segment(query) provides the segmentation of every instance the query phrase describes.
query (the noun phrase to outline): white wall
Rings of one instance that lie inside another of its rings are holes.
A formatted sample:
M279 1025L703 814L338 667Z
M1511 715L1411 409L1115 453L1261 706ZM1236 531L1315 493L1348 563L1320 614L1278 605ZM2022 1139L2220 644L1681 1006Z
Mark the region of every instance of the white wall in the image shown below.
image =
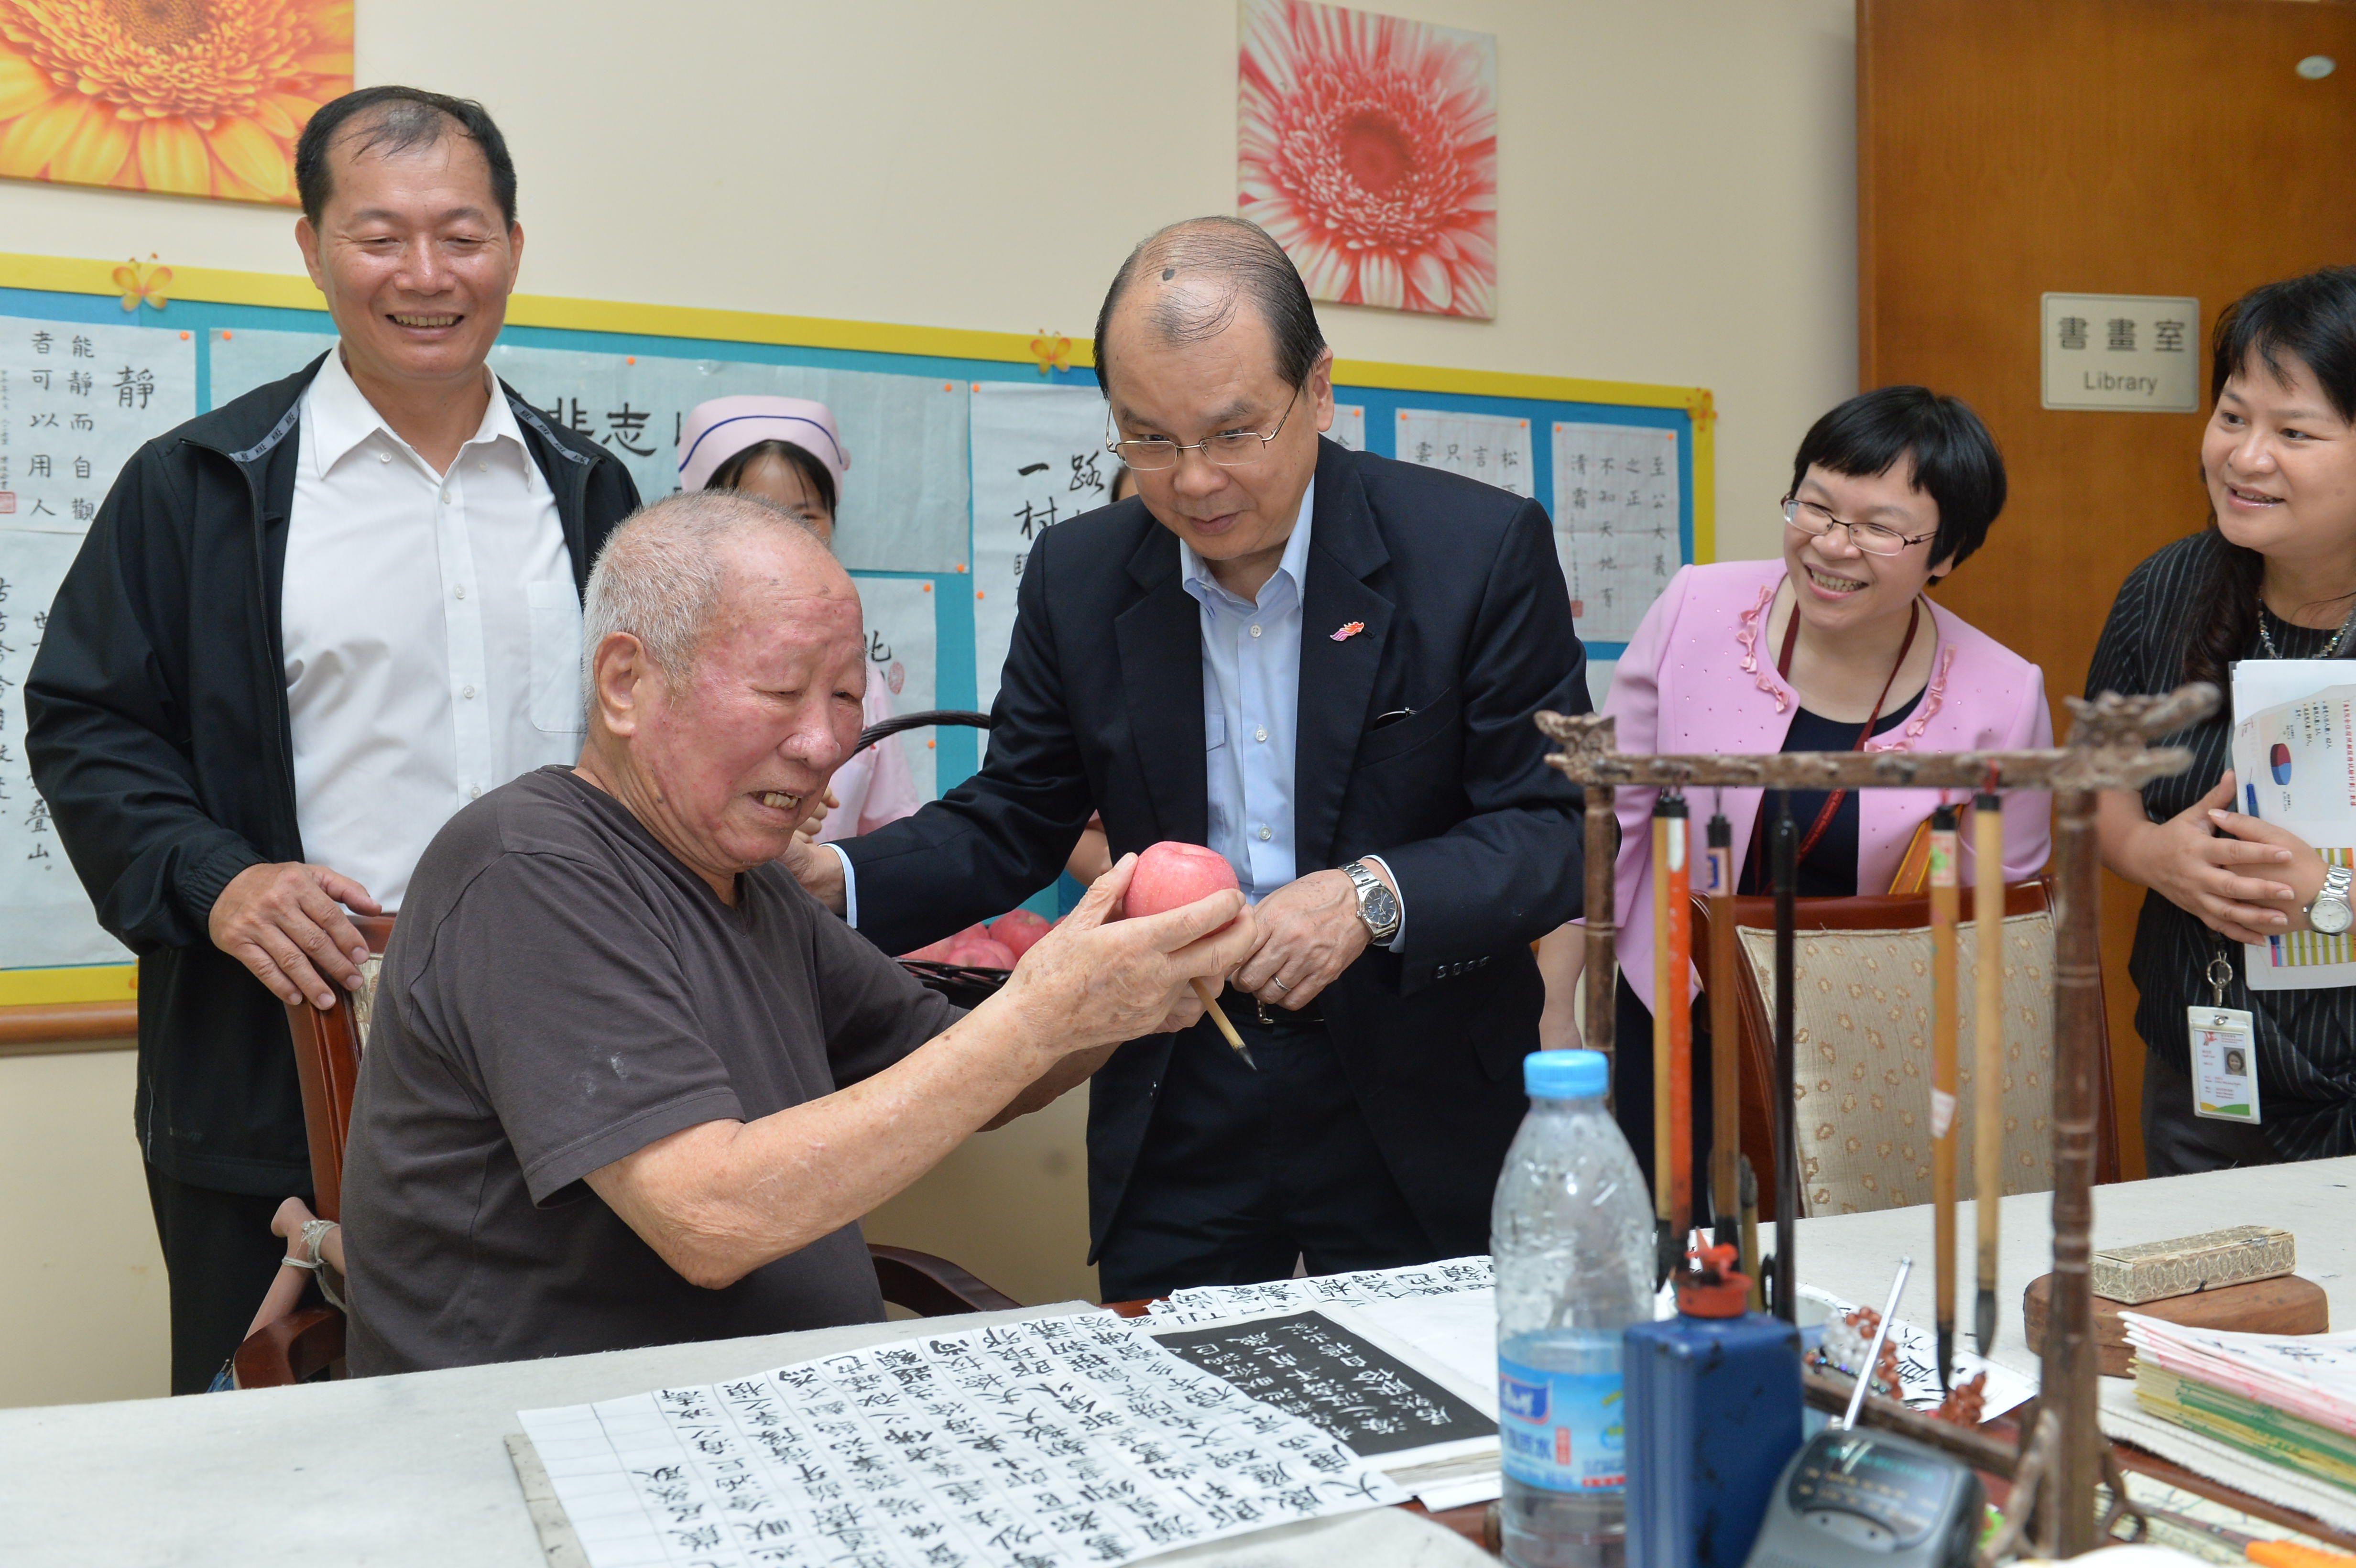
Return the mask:
M403 80L482 98L508 131L520 169L526 289L541 293L1084 336L1108 275L1130 243L1164 220L1234 208L1236 14L1226 0L1006 0L988 6L878 0L853 5L691 0L660 9L595 0L552 8L453 0L359 0L359 80ZM1705 386L1717 394L1720 556L1771 554L1790 453L1810 420L1855 388L1853 21L1848 0L1393 0L1383 8L1499 36L1501 159L1499 317L1480 323L1325 306L1325 329L1344 357ZM961 1237L965 1262L1014 1294L1043 1300L1086 1282L1073 1214L1077 1099L1045 1124L966 1150L957 1171L896 1203L880 1231L910 1242ZM0 187L0 250L298 272L286 210L8 183ZM80 1301L127 1288L118 1275L151 1239L124 1125L129 1090L73 1096L20 1065L0 1064L0 1095L39 1094L51 1111L23 1119L27 1168L65 1151L99 1150L129 1166L95 1221L122 1246L32 1299L0 1296L7 1328L73 1326ZM0 1397L66 1397L10 1370L35 1350L13 1330L0 1338ZM0 1243L25 1246L37 1226L23 1186L0 1186ZM132 1391L91 1380L87 1398Z

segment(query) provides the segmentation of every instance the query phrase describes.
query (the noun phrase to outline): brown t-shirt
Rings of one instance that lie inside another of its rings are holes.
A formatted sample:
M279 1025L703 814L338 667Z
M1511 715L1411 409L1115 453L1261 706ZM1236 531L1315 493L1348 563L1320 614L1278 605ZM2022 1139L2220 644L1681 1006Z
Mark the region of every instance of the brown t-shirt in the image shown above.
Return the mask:
M350 1289L349 1366L364 1375L881 1320L883 1305L856 1222L714 1292L680 1277L584 1184L585 1175L672 1133L716 1119L752 1121L826 1094L896 1062L958 1016L771 865L740 876L736 905L726 905L614 799L563 767L545 767L488 794L450 820L421 859L387 952L354 1109L343 1197Z

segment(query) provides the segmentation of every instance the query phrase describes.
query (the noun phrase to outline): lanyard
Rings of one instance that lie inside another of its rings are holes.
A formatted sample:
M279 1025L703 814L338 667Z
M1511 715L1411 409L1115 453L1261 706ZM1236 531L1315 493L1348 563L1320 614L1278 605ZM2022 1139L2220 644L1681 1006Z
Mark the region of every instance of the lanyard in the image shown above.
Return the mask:
M1909 625L1890 671L1867 720L1861 728L1851 751L1862 751L1879 717L1890 689L1914 640L1919 625L1921 603L1919 596L1910 606ZM1798 846L1794 860L1804 860L1830 826L1847 792L1845 787L1831 790L1820 812ZM1796 644L1796 635L1800 620L1795 599L1778 655L1777 671L1787 683Z

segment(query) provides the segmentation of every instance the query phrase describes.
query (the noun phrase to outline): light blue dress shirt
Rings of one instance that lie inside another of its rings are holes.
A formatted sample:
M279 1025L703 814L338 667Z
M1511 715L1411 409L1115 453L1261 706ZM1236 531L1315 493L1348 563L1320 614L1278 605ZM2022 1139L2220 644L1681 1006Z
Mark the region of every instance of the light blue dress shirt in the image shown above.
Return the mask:
M1182 585L1201 607L1208 844L1235 868L1246 897L1255 903L1296 879L1294 788L1306 571L1314 511L1313 478L1301 498L1298 518L1277 569L1250 602L1218 585L1203 557L1181 539ZM1404 933L1403 901L1401 924L1389 945L1396 950Z
M1179 543L1183 587L1200 605L1208 844L1235 868L1246 897L1255 902L1295 879L1293 793L1305 575L1313 514L1313 480L1301 499L1299 517L1277 569L1250 602L1219 585L1205 560L1183 538Z
M1297 522L1276 571L1250 602L1218 585L1203 558L1181 538L1182 586L1200 605L1208 844L1234 867L1247 899L1255 902L1296 880L1294 790L1303 603L1314 501L1313 478L1301 498ZM847 922L858 925L855 879L850 858L831 843L843 867ZM1405 933L1403 897L1401 923L1388 947L1398 950Z

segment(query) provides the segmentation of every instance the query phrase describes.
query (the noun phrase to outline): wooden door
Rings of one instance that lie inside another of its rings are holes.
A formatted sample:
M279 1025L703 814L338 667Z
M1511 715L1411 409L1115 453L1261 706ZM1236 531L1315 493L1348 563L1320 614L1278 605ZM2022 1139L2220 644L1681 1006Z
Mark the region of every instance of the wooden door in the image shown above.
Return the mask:
M1858 0L1860 385L1914 382L1964 397L1990 425L2007 457L2011 498L1986 547L1937 592L1957 613L2043 667L2060 735L2068 729L2060 697L2082 691L2091 653L2116 589L2136 561L2207 522L2197 462L2209 375L2204 339L2221 307L2258 283L2356 258L2356 9L2305 0ZM2193 296L2201 304L2201 412L2067 412L2041 408L2040 298L2046 292ZM2126 1174L2144 1169L2138 1113L2143 1059L2126 965L2142 891L2105 875L2104 953L2114 1072ZM2297 68L2318 55L2338 67L2319 80Z

